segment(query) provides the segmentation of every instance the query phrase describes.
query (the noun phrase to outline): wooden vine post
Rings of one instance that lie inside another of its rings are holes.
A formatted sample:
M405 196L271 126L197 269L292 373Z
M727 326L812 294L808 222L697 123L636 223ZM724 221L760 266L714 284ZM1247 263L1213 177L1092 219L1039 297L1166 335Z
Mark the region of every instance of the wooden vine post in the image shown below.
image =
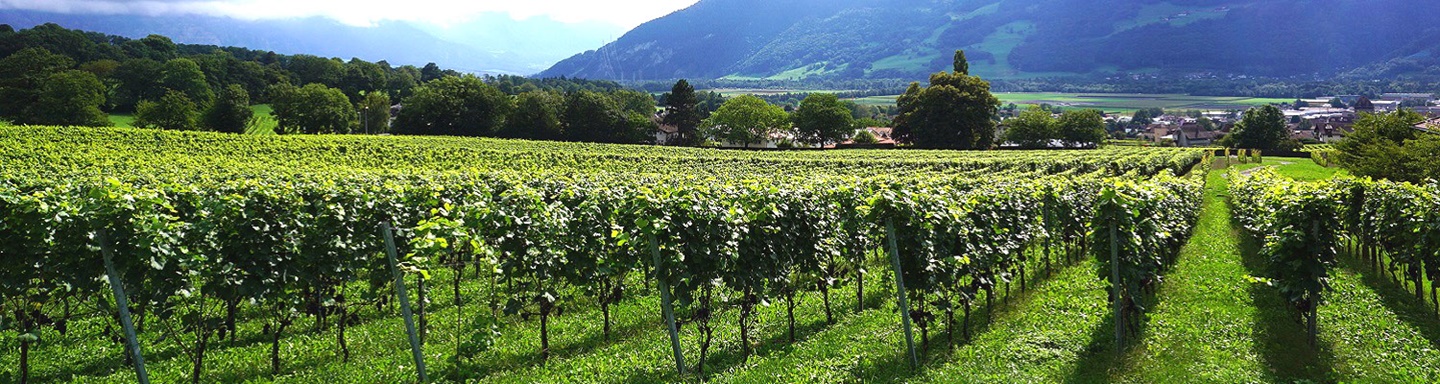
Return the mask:
M1307 323L1307 336L1311 347L1317 346L1318 332L1317 318L1318 312L1318 306L1321 300L1319 292L1315 297L1311 299L1305 315ZM1310 234L1310 239L1315 247L1320 247L1318 236L1319 236L1319 221L1312 218L1312 228ZM1319 250L1317 249L1313 257L1319 257Z
M398 267L398 258L392 229L389 222L382 222L381 227L383 234L390 268L395 281L395 285L401 308L418 375L419 381L423 383L428 382L423 356L422 346L418 337L405 283L403 276Z
M661 294L662 311L666 321L677 372L682 375L685 373L683 352L681 348L671 295L669 287L659 275L659 270L662 259L658 243L654 234L648 234L649 247L653 257L656 270L656 281Z
M112 290L119 315L119 319L125 335L128 347L133 355L134 367L137 377L137 382L143 384L149 384L147 371L145 367L135 328L128 307L128 300L118 273L114 267L112 251L106 233L103 229L97 232L97 240L99 241L107 276Z
M1117 353L1121 353L1124 340L1124 320L1123 306L1121 294L1121 288L1119 262L1119 249L1117 231L1117 224L1113 217L1110 224L1109 233L1111 248L1111 278L1115 327L1115 333Z
M887 240L896 282L897 298L905 334L910 364L912 369L918 368L918 359L914 343L912 327L910 316L910 309L908 305L896 238L896 232L894 228L893 219L886 219Z

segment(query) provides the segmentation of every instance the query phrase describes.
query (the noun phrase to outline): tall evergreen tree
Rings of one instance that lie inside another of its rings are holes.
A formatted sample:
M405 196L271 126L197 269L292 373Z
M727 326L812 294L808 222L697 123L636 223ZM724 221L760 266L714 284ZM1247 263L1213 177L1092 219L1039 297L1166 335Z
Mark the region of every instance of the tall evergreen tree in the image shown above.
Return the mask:
M962 75L969 75L969 67L968 60L963 50L957 50L954 55L953 62L953 70L955 74Z
M675 126L677 130L677 138L673 139L671 144L678 145L692 146L700 144L700 138L697 131L702 119L698 98L693 87L684 79L680 79L672 88L666 99L666 111L661 123L668 125Z

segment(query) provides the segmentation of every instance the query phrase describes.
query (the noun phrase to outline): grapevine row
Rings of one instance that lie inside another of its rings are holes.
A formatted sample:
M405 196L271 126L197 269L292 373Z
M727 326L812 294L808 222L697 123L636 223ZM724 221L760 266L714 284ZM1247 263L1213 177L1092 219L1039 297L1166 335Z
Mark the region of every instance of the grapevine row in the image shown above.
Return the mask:
M409 142L376 138L343 151L316 151L309 142L261 142L272 160L221 159L241 146L202 135L161 133L153 146L112 148L102 140L74 144L91 150L57 154L31 148L9 154L0 184L0 250L11 263L0 267L0 312L25 335L40 335L42 327L64 332L71 302L92 302L105 293L99 248L111 248L140 322L184 330L198 381L210 339L235 338L237 311L254 306L266 315L273 373L283 370L278 347L286 329L308 314L320 329L334 329L342 357L349 358L345 329L367 305L388 306L391 280L378 223L391 223L398 229L400 265L426 295L430 271L449 267L455 308L465 305L459 288L467 268L490 289L476 300L492 310L472 313L478 328L494 330L500 314L540 317L542 358L548 354L547 320L579 300L570 293L583 292L601 306L606 337L610 337L610 307L625 298L629 276L642 275L663 286L703 338L699 366L704 367L714 313L732 305L741 310L742 339L757 304L778 301L786 306L793 338L793 313L799 292L820 292L828 319L832 320L829 292L843 283L863 287L869 254L893 237L905 292L916 305L907 316L918 324L925 339L940 312L949 330L959 307L967 311L982 294L990 301L999 285L1028 275L1024 269L1050 263L1055 251L1103 253L1095 229L1113 226L1126 236L1123 286L1152 284L1193 222L1201 177L1169 175L1205 163L1197 152L1082 154L1107 160L1072 161L1068 152L1026 152L1011 160L934 152L944 158L930 163L905 155L803 153L745 156L723 151L688 152L665 160L683 165L645 168L650 163L626 157L631 148L606 146L519 149L489 158L487 144L428 152L389 152L388 144ZM478 170L430 171L434 163L448 164L447 155L494 160ZM476 332L458 351L468 356L492 343L491 332ZM893 167L889 175L844 175L857 167ZM410 161L429 160L402 166L384 157L402 153ZM171 153L194 142L209 142L189 153ZM94 174L95 168L115 167L113 178ZM740 294L729 303L717 298L722 290ZM138 141L150 133L120 131ZM426 328L422 296L420 328ZM494 148L518 145L495 140ZM4 142L27 142L29 135Z
M1435 285L1440 282L1440 185L1420 185L1346 177L1314 182L1296 181L1280 175L1271 169L1263 168L1248 174L1231 172L1231 194L1237 219L1252 233L1263 240L1262 254L1266 259L1274 285L1306 319L1312 343L1318 334L1316 308L1324 302L1324 293L1330 290L1329 280L1341 250L1361 261L1367 262L1379 273L1383 267L1396 280L1412 283L1417 300L1424 300L1424 280L1431 282L1431 301L1436 303Z

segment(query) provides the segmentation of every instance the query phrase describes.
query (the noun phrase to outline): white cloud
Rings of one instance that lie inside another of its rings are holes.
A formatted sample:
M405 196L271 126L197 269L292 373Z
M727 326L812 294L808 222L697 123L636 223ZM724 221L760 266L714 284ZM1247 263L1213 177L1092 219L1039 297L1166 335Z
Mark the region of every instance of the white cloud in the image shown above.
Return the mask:
M18 9L70 13L165 15L185 14L230 17L249 20L320 16L328 17L350 25L367 26L383 20L415 21L442 24L462 22L478 14L496 12L505 13L518 20L541 16L568 23L591 21L605 22L628 28L694 4L698 0L487 0L465 1L434 0L110 0L0 0L0 9Z

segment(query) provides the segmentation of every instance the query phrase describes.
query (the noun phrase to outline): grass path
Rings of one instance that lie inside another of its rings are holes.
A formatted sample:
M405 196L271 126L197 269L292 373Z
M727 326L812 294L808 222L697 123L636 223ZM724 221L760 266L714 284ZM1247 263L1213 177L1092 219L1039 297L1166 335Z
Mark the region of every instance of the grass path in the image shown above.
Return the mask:
M1182 377L1185 382L1434 382L1440 379L1440 321L1429 307L1381 275L1371 275L1369 267L1342 256L1342 266L1335 271L1326 303L1319 310L1320 342L1317 348L1308 346L1302 324L1277 290L1250 277L1265 274L1257 242L1237 231L1231 220L1223 169L1209 175L1204 206L1196 231L1161 289L1141 341L1127 354L1123 370L1109 382L1170 382ZM1344 171L1320 167L1306 159L1267 159L1264 164L1237 164L1243 169L1275 165L1282 174L1301 180L1322 180Z
M917 381L939 383L969 382L980 383L1002 382L1013 383L1103 382L1114 357L1112 334L1113 324L1108 308L1104 283L1095 276L1095 261L1088 259L1078 265L1061 271L1051 279L1041 283L1031 296L1018 303L1010 310L1000 312L987 331L977 336L973 343L961 347L942 365L930 369Z
M1370 268L1342 255L1342 265L1332 277L1331 285L1336 290L1330 293L1318 313L1320 348L1331 375L1320 381L1373 382L1440 382L1440 322L1433 309L1390 281L1388 276L1369 273Z
M1272 329L1274 321L1284 320L1283 304L1278 293L1260 287L1249 277L1253 271L1244 263L1241 234L1232 227L1230 208L1226 199L1228 181L1223 176L1225 171L1219 169L1208 176L1201 216L1191 239L1182 249L1176 265L1166 276L1143 337L1128 356L1130 363L1119 381L1162 382L1169 378L1183 377L1202 382L1254 382L1266 380L1271 340L1291 335L1290 329Z

